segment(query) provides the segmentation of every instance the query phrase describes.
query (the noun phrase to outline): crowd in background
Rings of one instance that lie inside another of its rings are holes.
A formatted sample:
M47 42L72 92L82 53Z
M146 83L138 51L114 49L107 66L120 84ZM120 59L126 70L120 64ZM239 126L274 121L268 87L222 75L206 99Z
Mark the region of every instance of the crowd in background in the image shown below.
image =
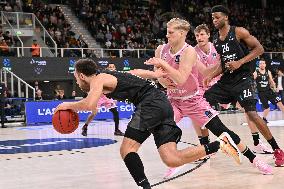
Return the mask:
M173 17L182 17L188 20L192 26L192 30L198 25L202 23L209 25L212 33L215 32L212 23L210 10L213 5L220 3L220 1L196 0L160 1L154 0L69 0L64 2L69 4L74 12L96 40L102 48L111 49L154 49L160 44L166 42L166 24L169 19ZM247 1L241 0L236 5L233 1L227 0L227 5L230 10L230 19L231 25L243 26L249 30L261 43L268 52L284 51L283 28L283 17L284 11L278 3L271 1L264 5L258 0ZM60 48L87 48L88 46L82 39L82 37L75 34L58 6L54 7L45 4L49 1L39 0L24 0L22 7L18 4L16 0L8 0L6 4L1 4L0 9L4 11L16 11L33 12L41 22ZM6 40L6 33L0 28L0 38L1 46L13 46L13 41ZM80 51L65 51L65 56L81 56ZM188 36L187 42L192 45L195 45L195 40L192 31ZM10 55L11 51L7 52L7 47L1 48L1 54L6 55ZM116 57L119 55L117 51L110 51L110 55ZM154 51L148 51L146 57L151 57Z
M106 48L154 48L157 44L166 42L166 24L169 18L176 17L185 17L191 24L193 29L198 25L204 23L209 25L213 34L214 30L210 11L212 6L220 3L220 1L192 0L166 1L161 1L153 0L149 1L129 0L84 0L83 2L78 0L71 0L72 7L75 13L81 20L100 44ZM248 1L240 0L237 4L232 1L227 1L230 12L230 21L232 25L242 26L246 28L256 37L257 37L266 50L264 51L284 51L283 28L280 27L284 25L283 18L284 10L277 4L269 1L264 9L260 1ZM195 45L194 37L191 33L188 37L188 43Z

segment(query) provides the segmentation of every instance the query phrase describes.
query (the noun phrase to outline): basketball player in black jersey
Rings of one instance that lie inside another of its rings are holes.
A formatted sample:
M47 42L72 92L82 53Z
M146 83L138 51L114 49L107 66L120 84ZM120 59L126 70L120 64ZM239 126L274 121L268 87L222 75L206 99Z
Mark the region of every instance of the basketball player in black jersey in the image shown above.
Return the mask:
M238 101L240 105L244 108L247 115L250 121L254 122L261 133L271 146L274 151L275 163L276 166L280 166L284 165L284 152L281 150L263 119L256 113L256 104L255 91L253 85L253 79L252 74L255 69L255 64L253 60L264 52L264 49L257 39L249 33L249 31L242 27L230 26L228 20L229 10L225 7L221 5L217 5L212 8L212 18L214 26L218 31L213 38L213 43L217 51L220 55L221 60L221 64L217 66L215 72L213 72L203 81L206 86L215 77L223 73L223 74L219 81L206 91L204 95L208 102L212 104L220 103L225 104L232 102Z
M100 72L95 62L90 59L81 59L76 62L74 75L77 83L81 89L88 93L87 97L79 101L73 102L65 102L59 105L54 111L70 109L75 111L84 110L95 110L97 107L97 103L103 92L107 97L122 101L127 100L135 105L136 108L131 120L128 124L120 150L121 156L124 161L127 168L137 184L145 189L151 188L147 178L144 172L144 166L137 152L143 142L152 134L161 158L166 165L170 167L176 167L196 160L209 154L214 153L221 149L236 159L240 160L240 155L235 144L230 136L225 132L219 137L217 141L202 146L186 148L182 150L177 150L177 143L180 139L182 132L174 121L174 115L172 107L165 94L160 90L156 88L155 84L147 80L138 77L129 73L105 70ZM165 76L161 69L150 73L154 74L153 78Z
M276 91L276 86L271 73L270 71L266 69L266 64L265 60L260 60L259 63L259 69L253 73L254 77L254 78L256 81L258 94L264 110L263 113L263 119L266 123L267 121L267 119L266 118L270 110L270 108L268 102L269 100L273 105L277 105L283 113L284 111L284 107L281 101L281 98L277 96L277 94L273 91Z

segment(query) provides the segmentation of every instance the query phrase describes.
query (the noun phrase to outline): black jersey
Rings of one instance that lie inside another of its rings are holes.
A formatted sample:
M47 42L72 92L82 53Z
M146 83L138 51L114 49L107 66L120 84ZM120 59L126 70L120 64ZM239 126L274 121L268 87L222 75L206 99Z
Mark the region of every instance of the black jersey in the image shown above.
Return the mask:
M117 85L114 91L113 92L106 95L108 98L112 98L116 100L123 101L131 102L135 105L139 104L140 102L148 96L153 96L149 94L158 93L162 93L156 86L154 82L142 78L131 74L130 73L115 71L102 71L98 73L106 73L112 75L117 78Z
M258 69L257 71L257 75L256 79L257 89L259 92L266 91L270 90L269 79L269 75L267 69L264 74L260 73Z
M221 77L220 82L227 83L237 83L248 76L251 76L255 69L255 65L253 61L245 63L239 68L230 73L225 67L225 63L232 61L236 61L246 56L249 52L248 48L242 43L237 40L235 32L235 26L230 26L230 29L224 41L220 40L218 31L214 36L213 39L213 43L219 55L220 55L222 68L223 72L223 76Z

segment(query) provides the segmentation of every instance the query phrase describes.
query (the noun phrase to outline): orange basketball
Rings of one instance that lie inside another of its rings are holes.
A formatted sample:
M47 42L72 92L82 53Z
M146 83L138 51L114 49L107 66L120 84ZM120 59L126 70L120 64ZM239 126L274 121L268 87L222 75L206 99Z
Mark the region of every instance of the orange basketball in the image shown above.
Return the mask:
M62 134L69 134L73 132L78 128L79 122L79 118L78 113L77 113L72 110L59 110L54 114L52 118L52 122L54 129L58 132Z

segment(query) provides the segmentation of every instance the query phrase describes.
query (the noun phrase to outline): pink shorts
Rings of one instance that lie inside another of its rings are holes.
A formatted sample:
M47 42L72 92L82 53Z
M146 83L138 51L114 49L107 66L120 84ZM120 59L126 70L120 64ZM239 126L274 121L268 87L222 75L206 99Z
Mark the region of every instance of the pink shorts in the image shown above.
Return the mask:
M98 108L102 106L103 106L109 109L115 107L116 107L117 101L106 97L105 95L102 95L99 100L97 106Z
M174 111L175 120L177 123L184 117L188 117L193 121L197 123L202 127L200 128L204 128L207 123L214 117L219 113L213 109L208 102L204 99L202 95L203 95L202 90L200 95L200 93L195 96L191 98L186 100L182 100L170 99L170 101Z

